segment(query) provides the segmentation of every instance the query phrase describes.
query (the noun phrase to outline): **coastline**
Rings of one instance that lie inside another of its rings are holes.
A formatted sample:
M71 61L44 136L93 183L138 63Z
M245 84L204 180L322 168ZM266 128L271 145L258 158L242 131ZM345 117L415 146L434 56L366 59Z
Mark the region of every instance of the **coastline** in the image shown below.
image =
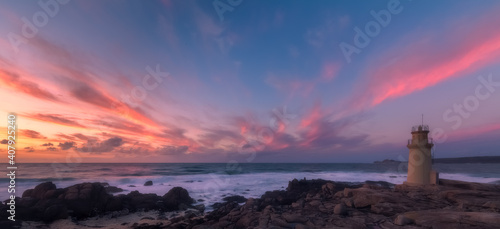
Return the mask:
M406 228L423 227L446 228L466 228L479 226L483 228L494 228L500 224L500 185L457 181L441 179L439 185L418 186L396 185L387 182L369 181L362 183L335 182L324 180L299 180L293 179L285 190L268 191L259 198L226 198L210 212L205 212L205 206L192 200L187 191L180 187L174 187L163 196L133 192L126 195L122 194L114 196L106 192L104 186L99 183L86 183L75 185L61 189L48 182L40 184L31 191L26 191L21 198L16 199L18 219L15 223L4 221L6 205L2 205L1 228L30 228L34 227L49 228L218 228L323 228L340 227L363 228Z

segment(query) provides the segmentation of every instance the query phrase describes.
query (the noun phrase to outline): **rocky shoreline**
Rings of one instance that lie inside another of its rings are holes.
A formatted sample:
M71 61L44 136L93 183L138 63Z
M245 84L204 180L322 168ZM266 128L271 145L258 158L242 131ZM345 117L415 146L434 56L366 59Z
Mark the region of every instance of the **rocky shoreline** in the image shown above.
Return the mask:
M174 187L161 197L155 194L144 194L134 191L128 194L113 195L108 192L113 189L100 183L83 183L64 188L58 188L50 182L42 183L23 193L22 198L16 198L16 222L7 221L9 207L3 203L0 207L0 228L18 228L22 227L53 228L192 228L197 229L220 228L345 228L500 228L500 185L464 182L440 179L440 185L420 186L395 185L385 182L367 182L360 184L319 180L294 180L289 182L286 191L268 191L259 198L246 199L241 196L226 197L223 201L213 206L214 211L205 213L205 205L197 204L183 187Z

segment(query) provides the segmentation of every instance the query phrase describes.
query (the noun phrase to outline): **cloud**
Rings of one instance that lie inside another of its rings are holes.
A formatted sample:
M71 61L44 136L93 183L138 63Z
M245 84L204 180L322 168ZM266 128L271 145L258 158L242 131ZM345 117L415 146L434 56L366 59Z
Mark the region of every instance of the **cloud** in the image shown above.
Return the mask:
M53 144L51 143L45 143L40 146L53 146Z
M29 130L25 129L27 130L20 130L20 133L18 133L22 136L35 139L43 139L47 138L38 132L33 130Z
M70 84L71 89L70 90L71 95L80 100L81 101L105 108L110 108L113 103L113 101L109 98L101 93L101 92L90 86L86 83L74 80L72 80Z
M48 147L47 150L50 151L55 151L58 149L54 147Z
M76 121L66 118L62 117L62 115L52 114L25 114L27 115L22 115L28 118L46 122L62 125L67 126L78 127L85 128L85 126L81 124Z
M437 84L449 79L462 76L483 67L497 62L500 58L500 30L490 29L497 27L496 22L500 21L500 17L495 11L495 15L487 15L473 22L463 21L449 26L452 30L436 31L416 31L383 53L376 56L364 71L366 76L359 91L363 92L352 101L348 102L358 108L375 106L389 99L401 97ZM441 42L445 40L450 42Z
M73 142L65 142L63 143L59 143L58 147L62 149L60 150L67 150L74 147L75 145L75 143Z
M8 140L6 139L2 139L4 140L1 140L0 144L8 144Z
M34 152L35 151L33 147L25 147L24 149L28 152Z
M187 152L189 148L188 146L164 146L162 147L157 149L156 152L157 154L164 155L176 155L183 154Z
M92 153L100 153L109 152L116 148L120 146L124 143L121 137L113 137L101 142L90 140L80 148L76 149L81 152Z
M3 70L0 70L0 81L5 85L14 90L22 93L27 94L36 98L48 100L53 101L60 101L57 97L50 92L42 88L37 84L28 80L24 80L17 74Z

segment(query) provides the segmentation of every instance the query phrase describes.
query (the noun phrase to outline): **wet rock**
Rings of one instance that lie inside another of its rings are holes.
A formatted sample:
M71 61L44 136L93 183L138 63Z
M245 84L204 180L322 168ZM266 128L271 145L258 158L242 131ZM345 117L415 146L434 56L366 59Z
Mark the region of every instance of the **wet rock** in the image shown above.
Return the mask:
M152 186L153 184L153 182L151 181L146 181L144 184L144 186Z
M113 194L111 193L116 193L124 191L123 189L113 186L107 186L106 188L105 186L105 191L108 193Z
M165 205L168 209L176 210L179 209L179 204L185 204L189 206L195 201L189 196L189 192L185 189L181 187L174 187L166 193L163 197Z
M223 201L228 202L233 202L242 203L246 201L247 199L245 197L238 195L235 195L233 196L224 197L223 200Z

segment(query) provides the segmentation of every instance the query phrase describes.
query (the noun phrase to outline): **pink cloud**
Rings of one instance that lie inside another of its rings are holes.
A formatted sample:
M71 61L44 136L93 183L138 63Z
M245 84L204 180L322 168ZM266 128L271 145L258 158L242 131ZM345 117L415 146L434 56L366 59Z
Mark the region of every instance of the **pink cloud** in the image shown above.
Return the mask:
M500 57L500 30L491 29L497 27L496 22L500 21L500 16L494 15L487 15L469 26L465 23L459 23L444 33L438 33L434 32L423 36L415 34L410 37L422 37L416 41L405 40L403 45L398 45L393 49L379 55L365 71L367 77L363 80L368 83L361 85L363 93L350 103L357 108L375 106L389 99L398 98L437 84L449 79L460 76L496 62ZM444 44L439 41L451 41Z

